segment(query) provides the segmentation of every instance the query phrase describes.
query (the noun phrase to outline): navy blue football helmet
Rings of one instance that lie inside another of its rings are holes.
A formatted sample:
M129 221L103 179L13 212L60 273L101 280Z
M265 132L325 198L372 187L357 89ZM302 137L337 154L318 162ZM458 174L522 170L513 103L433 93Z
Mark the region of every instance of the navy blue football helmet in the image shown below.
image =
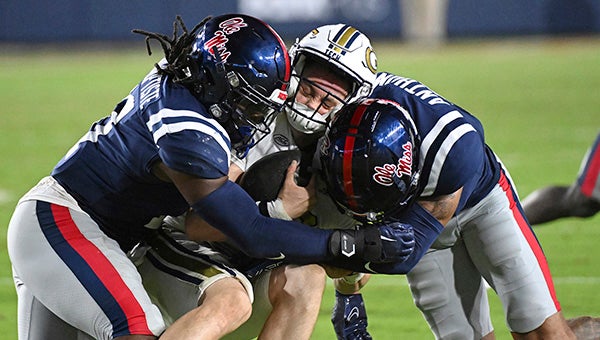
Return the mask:
M365 99L356 103L345 106L336 115L327 131L320 149L320 156L324 179L331 197L345 213L364 223L373 223L385 221L407 208L419 196L419 149L420 143L414 123L408 112L396 102L380 99Z
M232 145L240 157L244 156L248 149L254 145L269 132L269 126L276 114L280 111L287 96L286 91L289 84L291 68L287 50L281 38L269 25L258 19L247 15L237 14L226 14L209 19L198 32L189 55L189 67L187 71L187 79L181 83L187 84L201 102L208 106L211 114L228 132Z

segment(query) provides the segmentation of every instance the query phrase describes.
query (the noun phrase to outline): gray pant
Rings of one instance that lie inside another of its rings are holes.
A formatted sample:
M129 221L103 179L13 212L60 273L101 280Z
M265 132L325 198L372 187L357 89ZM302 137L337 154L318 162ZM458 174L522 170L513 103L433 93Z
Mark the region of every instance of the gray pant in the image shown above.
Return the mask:
M407 277L415 302L438 339L478 339L494 330L490 319L486 288L483 279L496 291L504 307L507 326L514 332L528 332L540 326L546 318L560 310L556 297L547 263L537 239L521 213L520 205L513 195L509 180L502 176L498 185L477 205L461 212L451 220L428 252Z

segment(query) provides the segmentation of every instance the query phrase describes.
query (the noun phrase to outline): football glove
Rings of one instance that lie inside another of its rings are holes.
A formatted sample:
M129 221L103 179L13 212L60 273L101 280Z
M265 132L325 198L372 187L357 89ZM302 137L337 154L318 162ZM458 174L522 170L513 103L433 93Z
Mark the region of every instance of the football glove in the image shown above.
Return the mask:
M329 251L334 257L343 258L343 257L357 259L375 263L400 262L404 262L413 252L415 244L413 228L409 225L396 222L393 222L376 226L368 226L361 229L353 230L335 230L330 237L329 242Z
M368 324L366 311L363 298L361 294L354 294L348 295L342 294L336 291L335 294L336 301L332 313L331 320L338 340L371 340L372 338L368 332L367 329Z

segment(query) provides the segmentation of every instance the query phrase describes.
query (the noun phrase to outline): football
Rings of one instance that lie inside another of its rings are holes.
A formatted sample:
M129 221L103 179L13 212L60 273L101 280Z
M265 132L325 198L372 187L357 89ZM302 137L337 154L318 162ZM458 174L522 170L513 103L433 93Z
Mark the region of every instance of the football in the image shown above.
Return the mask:
M248 168L238 181L238 183L255 201L272 201L276 199L280 189L282 186L286 176L287 169L293 160L300 161L302 153L298 150L287 150L277 152L263 157Z

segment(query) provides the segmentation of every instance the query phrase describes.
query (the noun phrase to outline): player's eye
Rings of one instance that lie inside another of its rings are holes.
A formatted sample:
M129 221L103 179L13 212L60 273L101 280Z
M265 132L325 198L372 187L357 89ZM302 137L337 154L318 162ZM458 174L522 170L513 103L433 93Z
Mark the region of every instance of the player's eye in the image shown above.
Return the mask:
M328 109L326 110L331 110L335 108L342 103L330 96L329 94L328 97L323 100L322 103L322 107Z
M308 97L312 96L312 87L308 84L301 82L301 83L299 87L300 92L303 96Z

